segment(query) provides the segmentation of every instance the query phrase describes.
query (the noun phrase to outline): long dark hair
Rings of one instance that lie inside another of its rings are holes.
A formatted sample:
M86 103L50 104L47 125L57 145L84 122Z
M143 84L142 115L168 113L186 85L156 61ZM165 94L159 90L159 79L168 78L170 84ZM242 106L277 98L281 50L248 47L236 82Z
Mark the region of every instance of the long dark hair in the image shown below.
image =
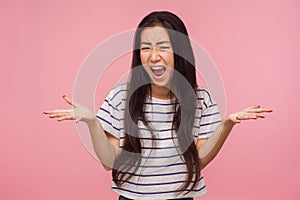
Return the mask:
M187 169L187 173L186 182L178 189L178 193L187 190L188 193L195 188L199 182L200 174L200 166L198 154L196 146L193 140L192 132L194 120L196 103L195 94L197 88L194 56L186 28L184 24L179 17L172 13L165 11L160 12L153 12L146 16L140 23L135 33L135 38L133 55L131 68L136 70L132 70L130 81L127 90L130 98L126 98L126 109L129 113L125 117L124 123L125 131L125 139L123 149L114 164L113 173L113 181L120 187L122 183L130 179L138 168L141 162L141 142L139 138L139 132L136 125L140 119L147 126L144 110L145 101L148 93L151 95L151 82L149 77L141 65L140 51L141 33L145 27L153 27L159 25L165 28L169 34L174 54L174 70L184 77L188 85L182 83L178 84L176 73L173 74L172 85L172 90L176 91L174 110L175 112L173 120L172 127L177 134L178 141ZM187 87L192 87L192 93L187 93ZM126 156L126 152L131 152L133 156ZM177 32L184 36L178 36Z

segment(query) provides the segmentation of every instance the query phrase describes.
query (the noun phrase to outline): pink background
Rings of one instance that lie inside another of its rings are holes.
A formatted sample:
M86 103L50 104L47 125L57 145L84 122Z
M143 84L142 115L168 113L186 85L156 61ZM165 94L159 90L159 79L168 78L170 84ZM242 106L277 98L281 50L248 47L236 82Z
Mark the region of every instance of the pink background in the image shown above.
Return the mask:
M300 0L216 1L173 1L144 1L138 0L118 1L36 1L1 1L0 11L1 29L0 43L1 47L0 58L1 73L0 86L2 95L1 103L0 168L0 199L63 200L82 200L117 199L117 195L110 189L110 173L105 171L99 163L86 150L80 141L73 122L58 123L47 118L41 112L48 109L68 107L61 98L62 94L72 95L73 86L77 72L81 64L91 50L98 44L114 34L136 27L141 18L153 10L169 10L179 15L187 26L191 37L198 41L206 49L217 65L224 81L227 97L227 113L233 112L253 104L260 104L274 110L265 120L244 122L235 128L218 156L203 172L207 182L208 194L201 199L207 200L222 199L271 199L300 200L300 170L299 147L300 138L298 130L300 94L299 96L300 52ZM96 108L100 105L110 88L102 83L97 89ZM124 58L113 68L116 74L129 68L129 58Z

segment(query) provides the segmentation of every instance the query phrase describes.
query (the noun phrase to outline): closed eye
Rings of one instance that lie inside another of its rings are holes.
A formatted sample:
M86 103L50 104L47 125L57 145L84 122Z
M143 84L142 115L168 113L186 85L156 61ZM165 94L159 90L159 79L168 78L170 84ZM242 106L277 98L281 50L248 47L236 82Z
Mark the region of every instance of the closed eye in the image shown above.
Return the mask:
M147 51L150 50L150 47L141 47L142 52L143 51Z
M160 49L165 50L170 49L170 47L168 46L160 46Z

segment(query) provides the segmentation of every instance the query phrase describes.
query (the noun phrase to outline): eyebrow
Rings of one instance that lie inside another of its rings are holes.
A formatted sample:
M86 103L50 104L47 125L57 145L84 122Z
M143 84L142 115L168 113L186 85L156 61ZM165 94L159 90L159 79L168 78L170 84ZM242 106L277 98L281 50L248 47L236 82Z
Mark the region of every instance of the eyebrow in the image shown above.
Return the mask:
M156 45L164 44L167 43L171 43L168 41L159 41L161 42L157 42ZM141 42L141 44L150 45L151 45L151 42Z

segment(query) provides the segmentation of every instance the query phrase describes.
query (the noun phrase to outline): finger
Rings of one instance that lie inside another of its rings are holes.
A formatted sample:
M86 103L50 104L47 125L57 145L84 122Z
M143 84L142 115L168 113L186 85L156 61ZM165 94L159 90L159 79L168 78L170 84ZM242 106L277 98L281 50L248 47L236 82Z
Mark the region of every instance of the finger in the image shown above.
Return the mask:
M73 116L69 113L53 113L55 114L51 114L50 113L49 118L54 118L66 116Z
M48 114L61 113L68 113L72 111L72 109L57 109L55 110L43 111L44 114Z
M53 113L53 109L52 111L43 111L44 114L52 114Z
M237 116L236 116L233 121L233 122L237 123L241 123L241 119Z
M264 112L273 112L273 110L271 109L265 109L266 111Z
M260 114L255 115L259 118L265 118L265 116L261 114Z
M263 114L259 113L242 113L237 116L239 116L238 118L242 120L256 119L261 118L265 118L265 116Z
M245 109L246 110L255 109L260 108L260 105L254 105L252 106L251 106Z
M60 117L56 120L58 121L61 122L59 121L70 120L74 120L74 117L72 116L64 116Z
M243 114L239 114L237 117L237 119L242 120L257 119L257 116L255 114L245 113L241 113Z
M261 108L260 109L256 109L248 110L245 112L252 113L259 113L268 112L272 112L272 110L271 109Z
M63 95L63 97L66 102L74 107L78 107L80 105L78 103L74 102L71 98L66 96L67 95Z
M74 106L71 98L66 96L67 95L63 95L63 99L70 105Z
M253 120L257 119L257 116L253 115L250 115L245 117L244 116L243 120L246 120L255 119Z

